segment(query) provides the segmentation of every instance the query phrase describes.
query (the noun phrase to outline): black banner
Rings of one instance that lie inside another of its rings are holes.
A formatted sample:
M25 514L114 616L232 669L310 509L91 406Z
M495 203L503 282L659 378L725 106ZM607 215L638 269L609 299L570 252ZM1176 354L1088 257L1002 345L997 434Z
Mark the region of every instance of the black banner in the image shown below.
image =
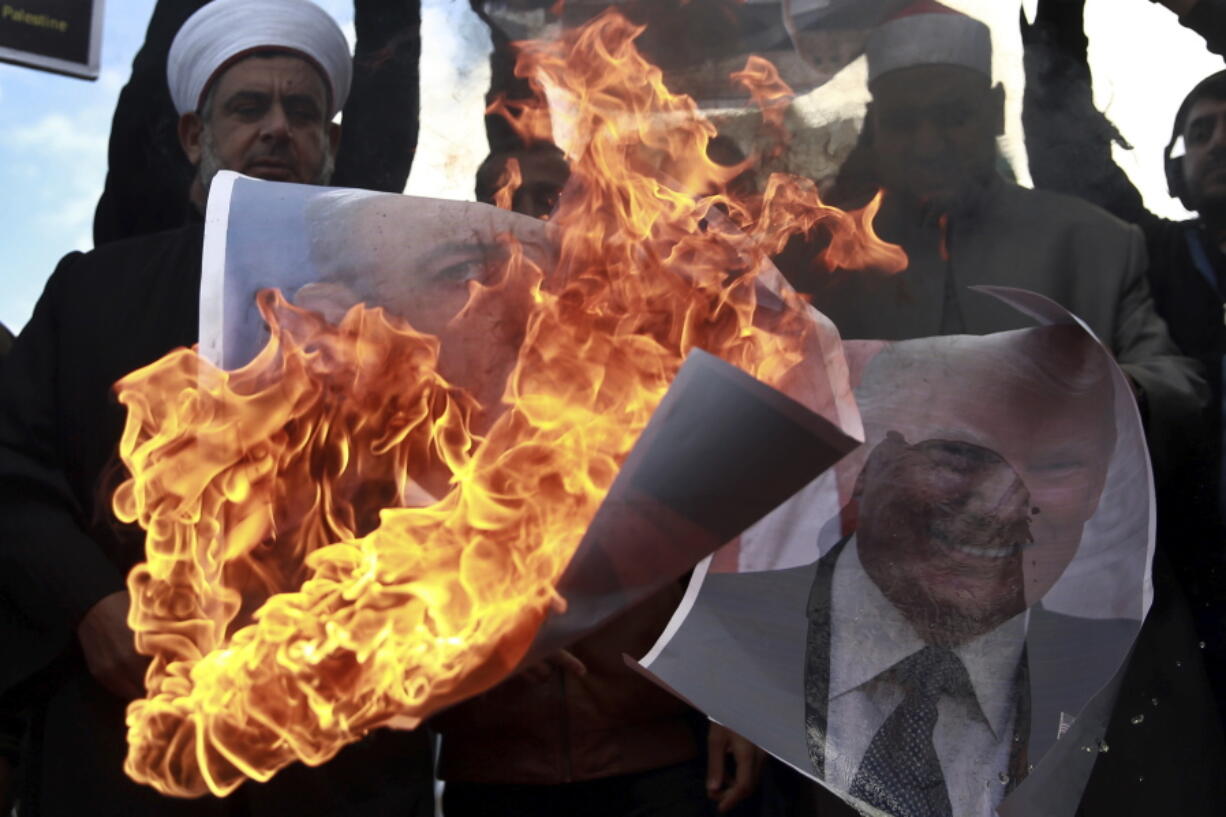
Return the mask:
M97 78L103 0L0 0L0 60L90 79Z

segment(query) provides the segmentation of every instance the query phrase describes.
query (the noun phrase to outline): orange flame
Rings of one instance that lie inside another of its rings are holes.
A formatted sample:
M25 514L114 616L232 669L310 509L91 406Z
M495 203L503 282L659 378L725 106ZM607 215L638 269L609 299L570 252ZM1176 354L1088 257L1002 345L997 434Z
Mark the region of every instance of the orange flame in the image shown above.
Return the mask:
M751 54L744 69L731 75L731 79L738 82L748 90L754 103L761 109L764 127L770 139L770 146L767 152L767 159L777 158L785 149L789 136L785 120L786 112L795 96L794 92L780 76L775 66L763 58Z
M709 161L705 148L714 131L687 97L672 95L632 45L639 30L614 13L556 41L523 44L519 68L546 97L498 108L539 139L550 121L562 132L573 175L553 220L559 259L547 274L508 238L509 257L496 285L475 288L467 310L486 298L521 292L530 307L516 364L507 379L501 413L483 437L473 432L477 401L437 374L439 343L378 309L355 307L336 326L267 292L258 301L272 338L256 360L236 372L223 372L184 349L126 377L116 387L129 412L120 453L132 476L113 497L116 514L147 529L146 560L128 576L138 650L154 657L146 678L148 697L129 705L127 774L170 795L228 794L247 778L263 780L296 759L319 764L370 730L395 721L408 726L499 681L519 663L547 611L564 605L553 589L615 475L690 349L704 348L773 385L786 384L813 351L818 323L798 296L785 288L775 293L783 308L758 309L758 296L777 274L768 258L792 235L821 226L832 234L825 261L836 266L898 263L902 252L877 241L869 226L873 211L850 215L821 204L811 183L775 175L764 194L738 199L725 189L733 171ZM423 498L425 485L443 498Z
M499 187L494 196L494 205L502 209L512 210L515 194L523 184L523 176L518 158L511 157L507 161L499 181Z

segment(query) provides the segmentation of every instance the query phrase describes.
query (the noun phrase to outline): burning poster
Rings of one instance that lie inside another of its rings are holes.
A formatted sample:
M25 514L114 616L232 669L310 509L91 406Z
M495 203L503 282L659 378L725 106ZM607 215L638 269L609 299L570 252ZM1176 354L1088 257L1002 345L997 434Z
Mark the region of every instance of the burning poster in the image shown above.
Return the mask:
M260 182L222 173L210 189L201 292L200 352L179 351L121 381L117 389L130 414L120 453L132 476L115 494L116 514L146 527L146 561L129 576L138 649L153 656L146 697L130 706L128 774L171 795L227 794L247 779L266 779L290 762L324 763L343 745L389 722L410 728L442 708L486 689L542 650L574 638L751 524L837 459L861 429L834 327L786 286L768 258L798 232L823 234L825 265L899 269L902 255L871 232L872 208L848 214L821 203L811 182L778 176L765 192L735 199L727 188L732 172L706 157L713 130L687 97L671 95L633 48L637 29L609 14L583 30L523 52L539 94L500 108L526 138L555 124L564 133L570 180L548 224L484 205ZM755 98L768 102L778 86L768 73L746 73ZM511 167L498 200L507 202L522 179Z
M515 42L556 39L585 26L612 6L644 29L636 44L648 62L659 68L670 92L688 94L720 132L711 146L711 156L729 166L751 156L757 161L744 170L762 187L774 171L809 177L826 190L858 140L867 94L862 57L870 30L913 0L565 0L485 0L477 4L493 32L491 95L523 96L525 84L515 72ZM767 63L789 89L786 101L778 97L772 115L764 118L742 76L751 62ZM495 152L513 149L508 132L494 123L490 148Z
M742 68L751 54L770 60L787 83L801 93L824 83L862 54L869 30L912 0L565 0L485 0L479 4L484 16L502 37L511 42L554 37L564 29L579 28L612 7L646 30L638 46L646 58L664 71L665 80L673 92L690 94L703 108L731 107L748 103L748 93L729 76Z
M1047 324L1041 327L980 337L950 336L892 343L848 342L846 348L867 442L837 466L837 489L819 481L742 536L734 559L717 557L696 570L686 600L641 667L649 676L858 807L881 814L1073 814L1096 756L1114 697L1114 682L1149 607L1153 525L1152 482L1139 417L1124 375L1091 334L1051 302L1026 292L995 292Z
M215 182L206 238L201 347L232 367L228 372L187 351L126 378L119 391L131 410L124 454L134 476L116 495L116 511L148 528L147 561L131 574L138 646L155 657L148 697L129 708L129 774L176 795L225 794L247 778L264 779L292 760L320 763L370 729L390 724L411 728L436 711L489 687L519 667L570 643L681 574L801 488L856 444L819 415L710 355L671 348L644 328L600 331L598 314L565 312L563 294L544 289L559 266L542 222L480 205L260 182L226 175ZM787 330L762 337L796 344L795 361L818 339L837 350L837 336L782 292L766 319ZM750 339L733 325L693 327L737 346ZM797 388L808 394L824 373Z

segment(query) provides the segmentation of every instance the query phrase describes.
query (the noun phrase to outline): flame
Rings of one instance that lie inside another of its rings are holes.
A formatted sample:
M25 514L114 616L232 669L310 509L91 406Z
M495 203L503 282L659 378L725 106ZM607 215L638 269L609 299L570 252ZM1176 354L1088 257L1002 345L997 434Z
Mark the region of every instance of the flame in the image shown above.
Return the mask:
M794 92L780 76L775 66L763 58L751 54L744 69L731 74L731 79L743 85L749 92L752 100L761 110L764 128L771 142L766 154L767 159L777 158L784 151L789 140L789 135L785 120L787 110L795 96Z
M499 186L494 196L494 205L502 209L512 210L515 194L523 184L523 176L518 159L513 157L508 159L499 180Z
M688 97L672 95L632 45L641 30L610 12L555 42L523 43L518 70L533 79L539 98L493 106L535 139L562 132L573 174L552 221L559 257L547 271L508 237L506 263L494 285L474 286L467 310L510 293L527 294L524 338L495 421L479 436L473 421L483 407L437 373L439 342L378 309L354 306L337 326L266 291L257 302L272 336L256 360L229 373L182 349L121 380L116 389L129 414L119 451L132 476L114 494L115 514L147 529L146 560L128 575L137 648L153 658L146 679L148 695L129 706L127 774L170 795L229 794L247 778L264 780L295 759L318 765L370 730L394 721L411 727L443 707L493 686L519 664L547 611L565 606L553 588L619 468L690 349L704 348L773 385L786 384L813 350L819 321L800 298L779 284L769 257L793 235L822 227L831 235L824 264L898 266L902 251L881 243L871 232L872 209L849 215L821 203L811 182L775 175L763 194L736 198L725 187L737 170L715 165L705 154L714 131ZM759 309L759 294L773 288L771 309Z

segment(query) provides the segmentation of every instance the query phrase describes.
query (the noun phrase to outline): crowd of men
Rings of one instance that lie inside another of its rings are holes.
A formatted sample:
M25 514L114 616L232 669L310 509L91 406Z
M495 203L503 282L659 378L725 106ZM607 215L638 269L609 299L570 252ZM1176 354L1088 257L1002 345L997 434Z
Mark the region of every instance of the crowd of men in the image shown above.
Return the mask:
M142 694L145 659L134 650L124 576L143 556L142 533L110 518L109 497L119 475L116 447L124 418L110 388L122 376L197 340L203 213L210 181L223 168L263 179L401 192L416 143L420 3L355 0L356 54L330 16L306 0L159 0L113 121L107 182L95 219L95 250L65 256L0 369L0 683L0 807L26 815L432 814L435 805L433 741L426 732L377 731L318 769L298 765L222 800L172 801L124 776L124 705ZM991 33L983 23L930 0L918 0L879 22L867 39L870 103L860 141L834 188L835 204L858 205L866 191L886 191L877 231L905 249L910 264L901 274L818 277L781 255L778 266L849 339L901 340L947 334L986 334L1026 326L1023 317L967 289L978 284L1013 286L1044 294L1079 316L1109 348L1128 377L1146 428L1159 497L1154 603L1125 669L1108 735L1078 814L1226 814L1222 712L1226 707L1226 427L1222 397L1226 339L1226 71L1204 80L1183 101L1165 158L1171 190L1197 217L1179 224L1153 216L1109 155L1114 131L1093 108L1080 0L1040 0L1036 21L1024 26L1027 72L1025 125L1035 191L1001 178L996 143L1004 128L1004 88L993 78ZM443 736L437 770L447 817L561 814L634 815L835 815L855 812L625 667L621 654L646 652L682 597L680 586L667 589L558 658L453 709L430 726ZM513 208L546 217L566 182L565 160L553 146L512 144L503 133L477 179L478 196L491 200L508 158L516 159L525 178ZM1226 53L1226 0L1161 0L1218 53ZM898 794L877 804L896 814L941 814L941 805L907 811L917 799Z

